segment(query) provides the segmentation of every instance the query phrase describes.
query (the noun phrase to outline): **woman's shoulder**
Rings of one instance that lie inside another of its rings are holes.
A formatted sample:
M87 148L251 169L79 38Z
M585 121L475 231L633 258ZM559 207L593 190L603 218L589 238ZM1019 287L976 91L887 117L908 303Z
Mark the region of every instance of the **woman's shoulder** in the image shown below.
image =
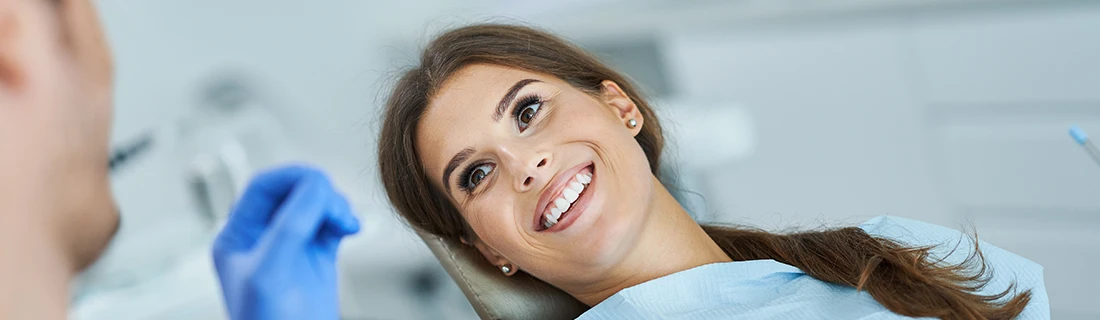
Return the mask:
M971 235L952 228L921 221L899 217L889 216L880 216L869 220L860 225L861 229L871 235L889 239L908 246L932 246L931 255L943 258L950 263L961 263L970 255L974 254L974 248L975 239ZM1009 264L1014 268L1036 269L1042 271L1042 266L1032 261L983 241L977 242L983 256L988 260L994 258L998 263Z
M926 222L894 216L879 216L862 223L859 227L869 234L893 240L910 246L926 246L933 245L940 246L949 244L952 249L973 249L973 238L958 230ZM967 255L972 251L966 251Z
M955 264L962 263L970 256L975 254L975 240L971 235L958 230L926 222L893 216L878 216L860 225L861 229L874 236L890 239L904 245L918 247L927 246L932 247L929 252L934 259L943 259L943 262ZM979 239L978 244L981 255L986 261L987 265L995 269L1006 269L1001 272L1016 271L1023 271L1036 274L1041 281L1043 267L1035 262Z
M950 264L958 264L966 262L967 258L975 254L975 239L969 234L947 227L921 221L891 216L879 216L867 221L859 227L871 235L889 239L908 246L930 246L930 258ZM982 288L980 293L986 295L997 294L1011 287L1015 283L1015 292L1032 291L1032 301L1019 319L1049 319L1049 303L1043 278L1043 267L1033 261L979 239L978 247L986 265L989 278L989 284Z

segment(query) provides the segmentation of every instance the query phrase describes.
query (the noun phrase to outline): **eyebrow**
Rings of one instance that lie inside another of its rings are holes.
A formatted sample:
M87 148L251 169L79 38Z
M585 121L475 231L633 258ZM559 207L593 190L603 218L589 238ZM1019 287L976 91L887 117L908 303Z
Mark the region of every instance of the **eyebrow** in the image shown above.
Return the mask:
M497 107L493 115L494 122L499 122L503 116L504 112L509 106L511 101L515 99L518 93L518 91L528 84L541 81L534 79L524 79L515 83L509 90L502 98Z
M442 178L442 182L445 187L449 196L453 192L451 191L450 176L453 172L459 165L470 157L475 151L474 149L470 148L465 148L454 156L448 163L444 170Z

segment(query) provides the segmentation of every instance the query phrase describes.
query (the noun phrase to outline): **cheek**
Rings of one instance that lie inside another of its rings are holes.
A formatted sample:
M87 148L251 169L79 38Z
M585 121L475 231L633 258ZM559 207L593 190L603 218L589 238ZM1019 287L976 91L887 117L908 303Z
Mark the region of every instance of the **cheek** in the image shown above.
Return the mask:
M481 240L503 253L513 252L518 245L524 243L522 229L517 223L523 222L517 220L514 208L511 202L506 200L512 198L501 195L494 197L483 197L478 204L470 207L470 214L464 214L467 221Z
M578 142L589 144L600 152L599 156L617 157L629 149L628 143L632 142L628 132L615 123L616 119L600 105L593 103L589 103L560 109L552 117L553 124L551 129L559 138L561 143L570 144Z
M651 187L650 179L651 173L649 163L645 153L629 129L617 118L601 106L591 106L577 111L575 115L569 116L572 125L565 131L570 133L569 139L577 141L584 141L596 149L597 155L608 167L615 179L622 181L622 185L632 187Z

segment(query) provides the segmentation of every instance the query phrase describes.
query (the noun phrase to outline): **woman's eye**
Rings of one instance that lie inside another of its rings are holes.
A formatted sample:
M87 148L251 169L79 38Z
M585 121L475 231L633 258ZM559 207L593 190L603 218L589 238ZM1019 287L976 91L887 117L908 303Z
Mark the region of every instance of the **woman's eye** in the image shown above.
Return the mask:
M478 166L469 174L467 185L470 189L476 188L482 180L486 178L493 169L492 165L486 164Z
M520 132L524 131L530 124L534 119L538 112L541 106L541 102L536 101L531 103L521 106L522 109L518 112L517 118L517 122Z

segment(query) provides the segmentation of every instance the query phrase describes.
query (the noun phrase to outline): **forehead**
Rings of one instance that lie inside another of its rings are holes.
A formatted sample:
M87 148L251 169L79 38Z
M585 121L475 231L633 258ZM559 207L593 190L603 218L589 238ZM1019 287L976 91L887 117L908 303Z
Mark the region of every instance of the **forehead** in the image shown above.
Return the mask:
M490 125L494 124L492 117L497 106L506 93L516 82L526 79L533 79L554 85L565 85L562 81L550 76L519 69L483 64L474 64L461 69L452 76L431 99L417 127L417 147L420 151L421 160L430 175L437 177L442 175L443 168L453 155L468 147L476 149L479 139L491 133ZM508 121L506 116L501 121Z
M465 113L475 109L486 108L491 112L510 88L517 82L526 79L533 79L548 83L563 84L563 82L552 76L520 69L486 64L474 64L461 69L445 82L431 99L425 115L432 113L460 112Z

